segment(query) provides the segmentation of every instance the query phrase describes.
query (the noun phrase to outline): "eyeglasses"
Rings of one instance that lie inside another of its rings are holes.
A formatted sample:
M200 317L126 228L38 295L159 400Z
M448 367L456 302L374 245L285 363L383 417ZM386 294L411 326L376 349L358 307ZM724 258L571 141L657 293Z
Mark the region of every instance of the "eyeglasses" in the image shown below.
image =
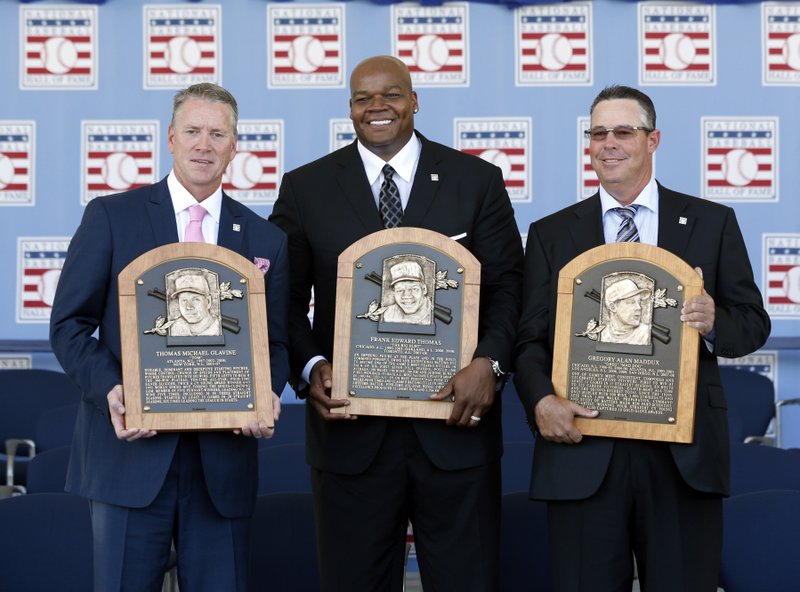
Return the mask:
M641 126L635 126L621 125L613 128L600 128L600 127L589 129L584 131L585 136L593 141L604 141L609 133L613 133L617 140L622 141L631 140L639 130L649 133L655 129Z

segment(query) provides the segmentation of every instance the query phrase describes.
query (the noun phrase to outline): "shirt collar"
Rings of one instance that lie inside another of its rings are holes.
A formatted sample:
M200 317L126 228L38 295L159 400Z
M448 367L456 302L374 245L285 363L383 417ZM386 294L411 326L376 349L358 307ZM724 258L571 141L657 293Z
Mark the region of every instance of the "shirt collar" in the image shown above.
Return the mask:
M648 209L652 212L658 214L658 197L657 182L652 176L647 184L632 203ZM610 210L614 208L620 207L619 202L604 189L601 184L599 191L603 217Z
M388 163L364 146L359 139L357 142L357 147L363 163L369 184L373 185L382 173L382 169L386 164L390 164L394 169L396 174L409 184L411 184L415 166L421 151L421 143L414 132L406 144Z
M179 182L173 170L169 174L167 180L173 207L176 215L194 205L198 203L192 194ZM211 195L201 202L202 205L215 222L219 223L221 213L222 195L221 184Z

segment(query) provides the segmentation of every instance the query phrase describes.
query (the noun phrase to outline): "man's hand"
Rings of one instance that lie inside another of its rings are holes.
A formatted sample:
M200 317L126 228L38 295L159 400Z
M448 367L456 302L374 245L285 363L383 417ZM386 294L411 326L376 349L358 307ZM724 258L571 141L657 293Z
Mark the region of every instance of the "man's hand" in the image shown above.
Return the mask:
M496 390L496 378L488 358L478 356L470 364L455 374L439 392L430 397L434 400L445 400L452 396L454 404L450 417L446 420L447 425L455 425L461 427L477 427L481 419L492 406Z
M249 437L269 439L275 434L275 428L270 428L263 424L253 420L249 425L244 426L240 429L235 429L233 433L243 435ZM274 423L278 422L281 410L281 403L278 395L272 392L273 417Z
M534 410L535 420L539 432L546 440L566 444L579 443L582 439L582 433L574 426L573 417L585 417L590 418L598 416L598 411L587 409L567 399L551 394L542 398L536 405Z
M330 363L324 360L320 360L313 367L310 373L309 380L309 402L320 415L325 419L331 421L356 419L356 416L352 416L348 413L331 413L331 409L350 405L350 401L343 399L339 399L335 400L331 399L332 377L332 369Z
M122 385L116 385L107 395L107 400L111 421L118 439L128 441L133 441L142 438L148 438L156 435L156 431L142 428L126 429L124 419L125 410L124 403L124 395Z
M715 318L715 308L714 301L707 292L703 289L702 293L684 302L681 312L680 320L696 330L705 338L713 331ZM702 279L703 275L701 268L697 267L695 269Z

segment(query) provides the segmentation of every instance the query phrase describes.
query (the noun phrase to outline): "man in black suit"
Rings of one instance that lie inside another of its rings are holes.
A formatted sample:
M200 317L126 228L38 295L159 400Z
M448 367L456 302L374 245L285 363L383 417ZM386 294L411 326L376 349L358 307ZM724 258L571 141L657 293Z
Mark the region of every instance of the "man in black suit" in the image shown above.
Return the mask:
M771 325L754 280L745 246L733 209L672 191L654 181L652 159L660 140L653 103L646 95L630 87L612 86L601 91L591 108L590 156L602 186L598 194L532 224L528 235L523 290L523 309L518 338L515 383L529 419L537 428L531 497L547 501L555 589L561 592L593 591L602 592L631 591L634 556L643 591L715 592L722 542L722 497L729 491L729 459L726 405L715 356L734 357L746 355L764 345ZM597 413L555 395L551 379L558 271L571 259L596 246L617 240L618 230L629 237L637 233L642 243L656 244L689 262L704 279L704 293L684 303L680 320L701 333L694 438L690 445L582 436L573 423L574 416L593 417ZM613 208L634 205L633 228L622 214Z
M405 539L408 519L413 525L424 587L434 590L493 591L498 582L499 460L502 450L499 396L496 387L510 367L519 303L522 253L518 230L499 168L429 140L413 130L418 104L407 67L395 57L379 56L360 62L351 75L350 115L358 138L357 142L285 175L271 220L288 233L291 266L290 341L292 368L301 396L307 396L307 456L312 468L322 582L324 591L399 591L402 587ZM434 398L441 399L454 395L455 405L448 421L394 419L333 414L330 409L348 404L330 399L337 258L353 242L393 224L391 206L379 207L381 185L388 185L391 178L401 201L402 226L431 229L457 240L471 251L482 264L478 345L472 362L457 373ZM315 298L313 329L307 317L312 287Z

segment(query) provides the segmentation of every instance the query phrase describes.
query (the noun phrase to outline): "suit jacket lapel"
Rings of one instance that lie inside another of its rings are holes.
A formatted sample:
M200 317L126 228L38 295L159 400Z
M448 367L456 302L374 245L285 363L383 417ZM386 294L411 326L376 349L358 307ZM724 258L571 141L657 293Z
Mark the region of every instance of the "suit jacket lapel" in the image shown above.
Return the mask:
M440 170L442 155L435 145L431 144L423 135L416 132L421 143L421 151L408 203L404 213L401 226L412 227L421 226L426 214L432 203L441 183L448 180L442 177L449 172Z
M689 208L690 202L686 199L659 184L658 188L659 196L659 215L658 246L667 250L685 259L687 244L696 220L690 215Z
M602 210L598 193L578 204L574 211L575 221L569 227L568 231L576 248L576 253L582 253L590 249L605 243L602 222Z
M383 229L383 225L370 187L367 180L363 163L358 153L357 144L353 141L341 154L339 161L340 170L337 180L344 198L352 209L355 215L370 233Z
M150 198L146 205L147 210L156 244L156 246L160 246L179 241L176 223L175 213L167 184L167 178L165 177L158 183L153 186Z
M227 194L223 193L219 230L217 244L236 252L241 253L243 239L246 228L246 219L238 210L238 204Z

